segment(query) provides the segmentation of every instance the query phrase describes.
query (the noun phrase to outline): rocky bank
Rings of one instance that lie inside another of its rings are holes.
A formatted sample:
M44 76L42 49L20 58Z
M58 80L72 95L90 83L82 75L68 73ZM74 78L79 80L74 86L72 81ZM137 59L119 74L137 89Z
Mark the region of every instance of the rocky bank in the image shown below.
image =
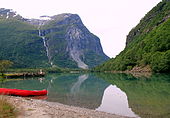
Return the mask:
M84 108L75 107L71 106L64 105L59 103L48 102L40 100L38 100L27 98L16 97L10 96L6 96L7 100L15 106L17 111L18 111L18 118L127 118L129 117L121 116L120 116L103 112L101 112Z

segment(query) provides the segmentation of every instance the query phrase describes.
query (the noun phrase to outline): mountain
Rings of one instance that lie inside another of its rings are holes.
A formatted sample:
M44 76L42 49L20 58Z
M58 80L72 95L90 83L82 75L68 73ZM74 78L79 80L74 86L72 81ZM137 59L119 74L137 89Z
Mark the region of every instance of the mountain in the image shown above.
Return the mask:
M0 60L10 60L14 62L14 67L17 68L37 67L45 67L49 65L48 63L48 59L46 56L45 47L44 49L42 38L37 35L38 33L38 31L36 27L25 22L24 22L23 18L12 11L13 10L7 9L0 9Z
M75 14L59 14L61 15L52 16L50 20L41 24L41 28L40 26L41 31L40 35L44 37L45 39L46 45L48 52L48 58L50 63L55 64L56 64L63 67L67 65L81 68L86 69L90 67L93 67L107 60L108 58L104 53L101 46L100 41L100 39L89 31L83 24L79 16Z
M140 23L134 28L130 31L127 37L125 49L115 58L110 59L110 60L103 64L95 68L96 70L101 71L123 71L127 70L136 71L143 71L164 72L170 72L170 0L164 0L161 2L145 15L145 17L141 19Z
M84 25L81 20L79 16L75 14L63 14L52 16L41 16L41 19L27 19L17 14L13 10L2 8L0 10L0 60L10 60L14 62L14 68L32 68L56 66L62 67L75 68L81 68L85 69L90 68L102 63L108 59L108 58L103 51L100 43L100 39L89 31Z

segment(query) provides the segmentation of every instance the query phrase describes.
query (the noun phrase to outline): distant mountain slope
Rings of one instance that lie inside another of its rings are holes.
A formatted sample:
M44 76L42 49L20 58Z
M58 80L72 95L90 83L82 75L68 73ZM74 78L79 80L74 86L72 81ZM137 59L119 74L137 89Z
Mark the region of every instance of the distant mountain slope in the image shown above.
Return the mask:
M108 58L103 51L100 43L100 39L91 33L89 31L83 24L79 16L75 14L62 14L50 17L51 16L43 16L42 15L43 19L26 19L21 16L16 14L13 10L1 8L0 11L0 60L10 60L14 62L14 67L28 68L58 66L62 67L75 68L81 68L85 69L90 68L102 63L108 59Z
M132 29L127 37L126 46L124 50L115 58L108 61L102 65L95 68L95 69L99 71L103 71L108 70L106 71L119 70L123 71L125 70L142 71L142 67L146 69L146 71L150 70L150 69L155 72L170 72L170 0L164 0L161 2L149 12L146 15L135 28Z
M89 31L83 24L79 16L75 14L62 14L51 17L52 19L42 25L41 28L42 35L46 38L46 42L48 47L49 53L49 59L52 63L63 67L68 66L77 67L86 69L90 67L93 67L107 60L108 58L104 53L103 51L100 43L100 39L91 33Z
M27 23L23 22L21 17L12 17L13 12L11 12L12 14L10 15L9 10L6 10L6 14L7 14L10 16L5 15L5 11L4 13L3 11L4 15L0 15L0 56L0 60L10 60L14 62L14 67L19 67L23 68L28 67L46 67L48 64L48 59L45 54L45 49L43 45L43 41L41 39L37 34L38 34L38 30L33 26ZM0 14L1 14L2 9L0 9Z

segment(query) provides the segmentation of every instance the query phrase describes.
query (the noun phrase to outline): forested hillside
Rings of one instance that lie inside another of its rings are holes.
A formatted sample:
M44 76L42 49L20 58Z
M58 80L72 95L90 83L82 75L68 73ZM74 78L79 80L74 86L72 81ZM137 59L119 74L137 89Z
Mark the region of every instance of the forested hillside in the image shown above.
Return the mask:
M19 20L15 18L8 18L1 17L0 20L0 60L9 60L13 62L14 64L13 68L14 67L19 68L38 67L45 67L49 65L48 62L48 57L47 59L46 54L45 47L43 46L43 42L42 39L36 34L38 34L38 30L33 26L25 22Z
M170 70L170 1L168 0L164 0L161 2L149 12L145 15L145 16L136 27L131 30L127 37L125 49L115 58L113 58L105 63L95 68L95 70L100 71L116 71L135 70L136 68L140 68L140 69L144 68L148 70L152 70L154 72L169 72Z

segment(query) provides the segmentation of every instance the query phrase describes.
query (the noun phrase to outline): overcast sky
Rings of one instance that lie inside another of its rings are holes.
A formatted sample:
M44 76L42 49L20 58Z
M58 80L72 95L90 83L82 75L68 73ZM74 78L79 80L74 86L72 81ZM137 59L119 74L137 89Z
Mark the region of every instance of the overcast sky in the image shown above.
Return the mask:
M44 15L55 15L63 13L69 13L78 14L81 18L84 24L92 33L96 35L101 39L101 43L104 51L109 57L115 57L120 52L124 49L125 45L126 37L129 31L138 24L141 18L158 3L162 0L0 0L0 8L5 8L12 9L21 15L21 16L29 18L39 18L39 16Z

